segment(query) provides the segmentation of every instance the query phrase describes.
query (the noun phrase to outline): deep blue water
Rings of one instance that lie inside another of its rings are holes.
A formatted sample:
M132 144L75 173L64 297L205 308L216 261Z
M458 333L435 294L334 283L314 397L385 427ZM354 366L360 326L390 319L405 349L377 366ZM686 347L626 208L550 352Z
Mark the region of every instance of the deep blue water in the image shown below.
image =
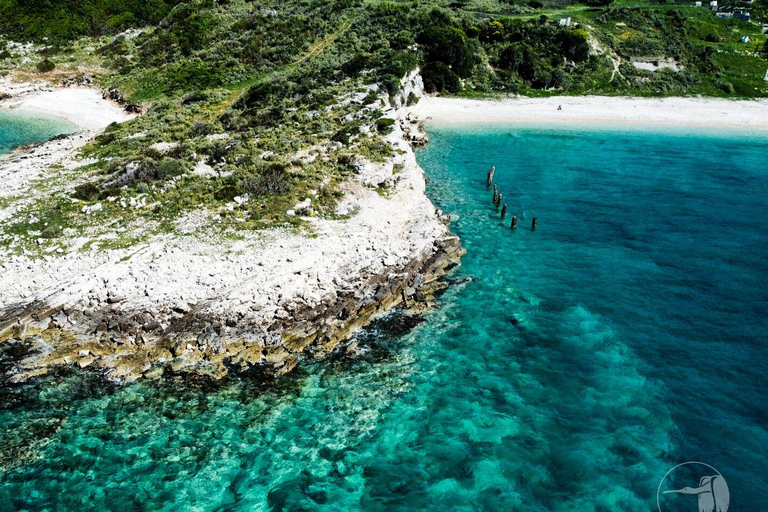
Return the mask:
M178 511L337 510L582 511L655 510L656 489L665 473L680 461L697 460L713 465L728 480L733 510L760 510L768 500L767 427L768 209L765 162L768 139L729 135L494 128L453 129L431 127L431 144L417 155L430 180L428 191L437 206L458 218L452 225L468 250L440 304L424 321L401 314L390 314L359 335L360 344L371 348L367 355L353 360L341 356L311 365L272 386L251 377L235 378L217 386L172 381L113 388L95 379L65 372L26 387L0 389L0 510L157 510ZM484 183L489 165L497 165L496 180L510 208L502 223ZM695 496L665 497L665 510L696 510ZM508 228L512 214L522 219L514 232ZM675 486L698 485L680 475ZM529 230L533 215L540 219L536 232Z
M68 123L57 119L47 118L19 112L4 110L0 110L0 155L10 152L20 146L47 140L57 135L75 131L75 127Z

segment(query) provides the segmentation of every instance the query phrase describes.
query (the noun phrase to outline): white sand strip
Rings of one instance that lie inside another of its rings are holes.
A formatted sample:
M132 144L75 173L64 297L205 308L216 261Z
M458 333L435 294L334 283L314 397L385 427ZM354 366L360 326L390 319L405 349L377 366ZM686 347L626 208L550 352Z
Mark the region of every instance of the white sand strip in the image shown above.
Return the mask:
M479 100L433 97L425 97L412 109L415 114L433 124L467 125L472 124L567 125L577 126L594 125L610 127L676 127L737 129L760 132L768 131L768 100L733 100L710 98L646 98L586 96L585 97L511 98L496 100Z

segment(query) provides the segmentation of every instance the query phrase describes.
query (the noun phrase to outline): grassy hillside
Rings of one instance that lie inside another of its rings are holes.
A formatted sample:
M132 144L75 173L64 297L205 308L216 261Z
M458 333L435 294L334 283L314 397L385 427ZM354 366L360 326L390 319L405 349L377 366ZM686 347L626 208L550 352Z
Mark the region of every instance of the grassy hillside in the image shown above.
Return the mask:
M167 0L0 0L0 33L17 38L48 39L59 41L83 35L113 34L134 26L155 23L161 20L177 2Z
M203 205L219 210L222 225L244 228L298 222L284 213L301 198L316 194L314 215L331 215L339 184L353 172L357 154L378 161L392 151L380 138L389 128L375 94L363 86L377 82L388 94L397 91L400 77L420 65L427 90L466 95L489 95L518 92L530 95L575 94L689 95L698 94L731 97L767 97L765 38L758 25L716 18L709 9L663 3L619 0L606 7L604 0L590 0L591 5L565 1L428 0L424 1L196 0L171 7L169 2L123 2L124 12L117 9L118 1L42 2L40 19L22 16L18 3L0 0L0 12L10 12L18 25L7 37L85 34L39 48L31 59L11 49L0 55L0 69L22 73L66 76L86 69L102 86L116 88L128 102L148 106L147 114L128 124L112 127L86 150L99 161L86 170L74 196L87 203L104 201L105 209L87 222L98 223L115 216L119 225L149 218L154 229L170 229L179 215ZM51 227L86 223L71 196L60 196L45 221ZM156 206L150 211L124 211L117 200L139 196ZM106 36L107 28L152 23L137 34ZM213 177L191 172L202 163L217 171ZM322 148L322 158L307 160L299 156L311 149ZM158 142L179 144L163 152L149 147ZM15 232L37 229L34 225L5 226ZM229 210L234 197L248 198L242 205ZM557 23L563 17L571 18L570 27ZM753 39L748 45L740 42L745 34Z

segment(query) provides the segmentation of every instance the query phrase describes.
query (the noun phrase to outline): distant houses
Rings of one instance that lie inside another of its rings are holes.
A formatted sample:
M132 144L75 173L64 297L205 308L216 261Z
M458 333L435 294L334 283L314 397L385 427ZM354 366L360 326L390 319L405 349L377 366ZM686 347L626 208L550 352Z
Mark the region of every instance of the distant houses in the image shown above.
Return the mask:
M750 22L751 20L751 16L750 11L745 8L736 8L731 11L719 11L718 0L711 0L709 3L709 9L715 12L716 16L721 19L726 19L733 18L741 21ZM695 7L702 7L703 5L702 1L697 0L694 4ZM740 0L746 4L752 4L754 0Z
M722 19L728 19L733 18L741 21L750 22L751 20L751 14L748 10L744 9L737 8L732 11L717 11L717 5L713 9L717 18Z
M736 19L743 21L750 22L751 20L751 16L749 11L739 10L735 11L734 10L733 17Z
M571 18L569 17L565 17L567 18L561 18L559 22L559 26L565 27L569 27L571 24Z

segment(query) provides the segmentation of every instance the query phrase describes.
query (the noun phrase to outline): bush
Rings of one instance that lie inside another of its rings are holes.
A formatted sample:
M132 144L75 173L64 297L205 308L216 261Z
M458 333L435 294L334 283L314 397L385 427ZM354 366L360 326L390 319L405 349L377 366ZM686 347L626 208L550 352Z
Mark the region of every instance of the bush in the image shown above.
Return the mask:
M344 145L348 145L350 141L350 132L349 128L342 128L335 133L331 138L332 141L341 143Z
M50 225L46 227L41 231L41 237L47 239L57 238L61 234L62 230L61 226Z
M376 122L376 127L379 132L386 134L391 133L393 129L395 123L395 119L389 118L379 118Z
M188 93L183 97L182 101L182 105L188 105L190 104L204 101L208 99L208 95L206 93L196 90Z
M389 74L382 77L381 84L384 90L391 96L395 95L399 91L400 87L400 76Z
M729 82L722 80L718 80L715 85L720 90L726 93L727 94L733 94L734 92L734 86Z
M290 176L286 171L284 166L279 164L274 164L263 169L257 177L252 178L247 181L246 190L251 194L255 196L260 196L274 194L286 194L291 188Z
M53 62L48 59L44 59L44 60L38 63L36 67L39 73L47 73L54 70L56 66Z
M424 82L424 87L426 91L431 93L436 92L446 91L455 93L461 90L461 83L459 77L445 64L441 62L432 62L425 65L422 70L422 75Z
M74 197L86 201L91 201L99 197L101 192L101 188L93 182L87 182L82 184L75 187Z
M442 27L430 26L419 36L419 41L424 47L427 63L442 63L459 77L467 77L471 75L479 61L477 40L468 38L461 29L454 27Z
M164 181L183 174L186 170L185 166L178 160L171 158L163 158L157 166L153 179Z
M499 65L502 69L506 69L515 72L518 76L524 80L532 80L536 73L536 57L532 48L526 42L518 42L508 46L501 51L499 59Z
M562 47L562 52L564 56L576 62L585 62L589 57L589 52L588 33L583 29L565 30L560 34L560 40Z

